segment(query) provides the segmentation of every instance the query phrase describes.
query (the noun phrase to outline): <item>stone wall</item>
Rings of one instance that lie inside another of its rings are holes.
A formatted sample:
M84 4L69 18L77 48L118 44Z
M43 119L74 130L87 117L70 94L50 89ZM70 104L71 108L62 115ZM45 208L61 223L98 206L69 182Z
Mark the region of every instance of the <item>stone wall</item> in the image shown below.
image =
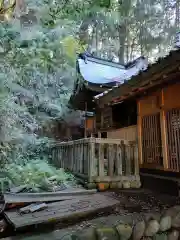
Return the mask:
M180 206L175 206L166 210L161 213L152 213L144 215L143 219L131 226L131 225L124 223L118 224L117 226L106 228L108 227L100 228L90 228L87 230L67 236L67 234L62 240L120 240L118 239L125 240L131 239L134 240L146 239L163 240L178 240L180 236L179 229L180 231Z

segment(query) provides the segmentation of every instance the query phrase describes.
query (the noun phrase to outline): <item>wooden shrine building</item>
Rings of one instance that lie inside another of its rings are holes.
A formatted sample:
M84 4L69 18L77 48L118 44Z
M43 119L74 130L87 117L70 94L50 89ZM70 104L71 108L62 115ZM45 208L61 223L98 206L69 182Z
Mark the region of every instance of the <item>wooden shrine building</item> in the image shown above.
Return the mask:
M85 137L90 135L95 132L95 124L94 126L95 119L93 114L96 106L96 102L92 101L94 96L98 94L102 94L107 92L111 88L116 86L130 78L132 75L136 74L141 70L145 69L147 66L147 61L143 57L139 58L132 62L124 65L110 61L104 60L90 55L86 53L78 55L77 64L77 77L74 86L74 90L70 100L70 103L73 108L77 110L85 111L85 118L86 116L85 125Z
M170 190L178 192L178 187L180 179L180 49L169 52L169 55L148 66L147 70L141 72L126 82L117 87L112 88L111 90L95 97L95 101L98 107L96 107L96 129L99 133L107 132L107 137L127 140L138 141L139 155L139 161L142 177L147 180L146 182L149 187L163 185L165 192ZM163 182L167 180L167 183Z

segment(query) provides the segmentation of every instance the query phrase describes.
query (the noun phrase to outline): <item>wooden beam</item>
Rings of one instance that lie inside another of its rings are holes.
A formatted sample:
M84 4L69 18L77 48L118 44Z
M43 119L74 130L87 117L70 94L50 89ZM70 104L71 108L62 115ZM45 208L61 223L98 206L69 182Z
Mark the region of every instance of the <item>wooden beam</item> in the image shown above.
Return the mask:
M163 162L164 169L168 169L168 157L167 146L168 148L167 141L167 130L165 114L164 105L164 89L162 89L161 92L161 103L160 118L161 132L162 146Z
M138 117L137 115L138 119L137 125L138 129L138 148L139 160L139 164L143 164L142 149L142 119L140 111L141 113L141 105L139 100L137 101L138 109Z

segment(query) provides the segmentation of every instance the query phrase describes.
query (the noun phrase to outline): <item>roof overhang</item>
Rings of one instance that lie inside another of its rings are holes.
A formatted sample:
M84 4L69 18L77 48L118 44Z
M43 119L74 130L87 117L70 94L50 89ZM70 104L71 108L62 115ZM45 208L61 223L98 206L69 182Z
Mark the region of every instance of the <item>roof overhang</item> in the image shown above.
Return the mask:
M115 103L117 103L123 101L132 97L137 97L135 96L140 95L145 91L158 86L159 85L166 84L176 78L180 71L180 49L175 51L170 52L170 54L164 58L159 60L155 63L149 66L147 70L138 74L137 76L133 76L131 80L117 87L112 88L112 89L105 92L105 94L101 94L97 95L100 97L94 97L94 101L98 104L103 105L109 105Z

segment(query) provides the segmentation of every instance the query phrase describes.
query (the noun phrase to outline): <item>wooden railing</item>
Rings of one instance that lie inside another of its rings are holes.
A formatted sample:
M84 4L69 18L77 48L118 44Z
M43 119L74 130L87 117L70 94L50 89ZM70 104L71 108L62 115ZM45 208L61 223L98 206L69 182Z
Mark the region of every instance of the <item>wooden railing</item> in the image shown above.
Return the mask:
M133 142L126 141L114 139L92 138L86 138L84 139L54 144L56 145L51 148L52 158L52 163L58 167L63 168L70 171L79 177L83 179L89 183L96 182L108 182L108 183L124 181L128 180L131 181L140 181L139 176L139 168L138 157L137 144Z

